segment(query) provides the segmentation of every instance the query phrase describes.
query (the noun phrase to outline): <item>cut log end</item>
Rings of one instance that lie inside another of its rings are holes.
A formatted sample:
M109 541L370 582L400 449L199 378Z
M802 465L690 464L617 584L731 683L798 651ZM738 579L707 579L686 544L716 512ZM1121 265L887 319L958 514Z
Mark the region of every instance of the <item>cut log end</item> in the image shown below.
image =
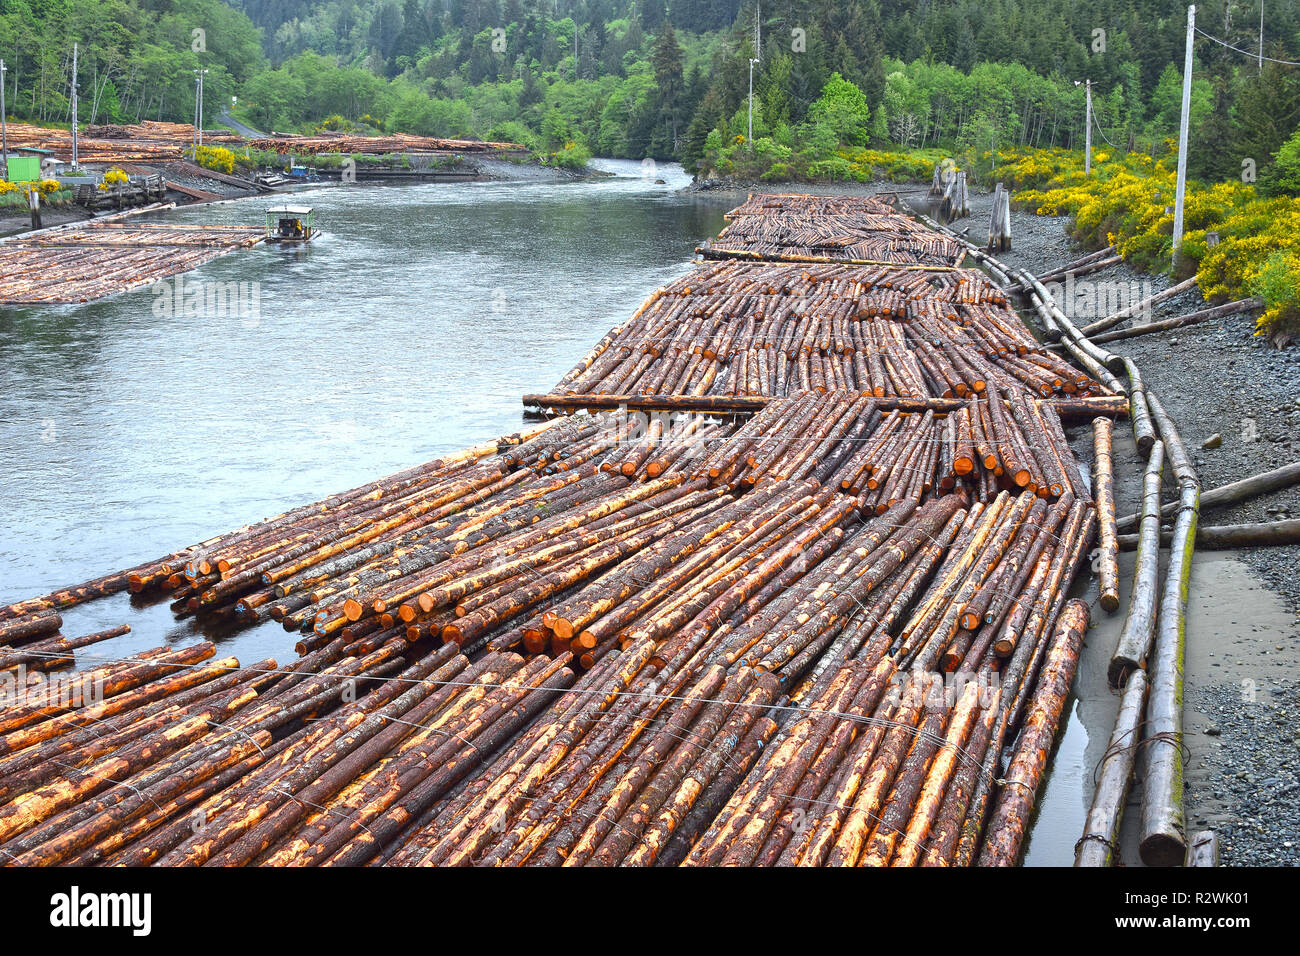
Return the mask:
M1170 867L1183 865L1187 850L1186 841L1182 834L1172 831L1164 833L1153 833L1140 843L1139 852L1143 863L1150 867Z

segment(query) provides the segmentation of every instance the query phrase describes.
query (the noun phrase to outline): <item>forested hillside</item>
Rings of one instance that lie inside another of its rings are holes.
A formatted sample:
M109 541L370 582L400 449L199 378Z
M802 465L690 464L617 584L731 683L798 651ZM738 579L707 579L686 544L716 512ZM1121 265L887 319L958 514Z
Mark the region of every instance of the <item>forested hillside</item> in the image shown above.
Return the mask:
M299 130L324 124L438 135L507 137L544 150L713 164L748 133L747 92L757 33L762 37L754 77L754 149L826 152L838 146L975 148L1080 144L1083 131L1083 79L1093 80L1097 143L1157 152L1177 128L1186 6L1179 0L1111 0L1066 4L1048 0L767 0L758 11L752 0L230 0L0 0L0 53L9 67L6 87L10 115L42 122L67 122L72 41L81 42L81 118L90 122L193 118L194 68L206 67L207 116L215 116L238 95L237 116L266 129ZM1193 109L1192 172L1211 180L1239 175L1243 156L1255 159L1263 173L1300 122L1300 67L1268 62L1258 67L1260 1L1200 3L1197 23L1212 37L1198 37ZM1277 60L1300 61L1300 2L1265 0L1264 54ZM851 121L827 115L824 91L834 73L863 93Z

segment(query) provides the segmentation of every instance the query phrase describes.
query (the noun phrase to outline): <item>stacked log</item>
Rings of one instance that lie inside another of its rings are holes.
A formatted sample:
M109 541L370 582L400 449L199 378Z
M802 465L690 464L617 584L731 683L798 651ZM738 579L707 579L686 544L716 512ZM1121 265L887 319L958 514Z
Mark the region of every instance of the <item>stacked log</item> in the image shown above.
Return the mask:
M700 459L691 476L751 486L765 480L811 478L863 498L863 506L879 513L901 500L919 501L958 490L980 501L990 500L999 488L1026 489L1044 498L1090 497L1078 474L1058 416L1050 404L1015 395L1010 399L970 400L946 414L880 408L876 397L852 391L835 391L822 396L807 392L770 404Z
M1028 389L1043 397L1100 395L1108 391L1039 345L1008 306L1005 295L977 271L916 272L905 269L835 265L804 267L731 263L707 266L660 289L563 379L553 391L586 394L661 394L691 396L783 396L798 391L858 390L884 397L963 397L995 387L1001 391Z
M564 377L557 392L652 397L660 404L555 418L182 549L151 563L0 610L0 680L12 673L0 711L0 857L14 864L301 865L1000 865L1016 861L1078 657L1087 609L1066 599L1098 524L1090 492L1066 443L1060 416L1126 400L1041 349L990 281L950 267L710 264L658 293ZM272 619L301 634L294 663L214 661L212 645L111 658L96 637L58 637L60 610L119 590L169 595L176 615L237 628ZM758 237L805 242L799 217L886 243L909 230L885 204L842 198L757 197L731 217ZM71 657L88 669L75 676L71 698L40 667L64 667ZM112 235L120 250L167 233L121 229ZM917 234L913 253L956 242Z
M869 520L804 576L812 579L798 589L736 583L735 594L681 629L665 645L635 638L597 666L617 673L621 695L602 692L598 715L575 703L470 781L463 797L442 807L416 807L405 845L379 857L395 865L623 865L823 863L918 863L927 848L923 835L939 819L964 822L968 805L941 817L948 781L956 777L977 733L989 737L1001 710L1009 720L1016 699L1046 696L1024 666L1015 669L1028 687L1023 695L978 699L979 682L972 679L955 704L932 703L924 716L920 688L928 679L903 689L889 648L912 582L924 579L942 551L927 547L939 529L963 527L969 513L951 496L890 520ZM1088 538L1082 524L1062 550L1064 565L1078 563ZM1052 616L1024 643L1023 660L1048 641ZM988 648L979 660L986 692L1001 661ZM1062 667L1044 666L1052 693L1069 684ZM756 612L708 632L741 599L740 609ZM809 655L798 650L802 639L819 643L825 653ZM1046 730L1028 748L1040 754ZM1059 611L1064 594L1054 592L1050 603Z
M526 147L514 143L440 138L396 133L382 136L362 136L334 133L303 135L275 133L268 137L253 139L247 144L253 149L273 151L283 155L316 155L322 153L337 153L367 155L383 155L393 153L446 152L469 153L496 151L526 151Z
M684 858L692 845L677 825L685 820L694 834L716 825L749 766L772 772L759 753L792 713L782 697L800 702L832 749L798 793L814 795L831 779L830 754L853 754L858 727L840 713L875 714L898 661L906 657L929 674L954 641L967 649L968 671L1001 672L1032 654L1055 619L1071 569L1087 548L1089 510L1082 501L1051 510L1032 492L969 505L960 494L899 503L878 517L835 487L787 478L758 484L740 498L681 478L636 480L596 469L572 485L606 476L616 484L583 512L617 519L582 537L532 531L552 519L581 529L557 499L555 516L519 523L518 550L465 548L469 562L433 567L442 583L413 614L415 628L441 613L460 637L487 607L514 614L539 592L560 596L547 613L525 612L550 639L529 648L526 627L510 627L473 664L454 638L435 658L484 669L439 681L476 695L472 718L430 725L449 695L391 724L373 720L366 729L383 738L352 760L350 732L367 718L350 710L348 731L325 728L261 740L261 751L229 753L168 785L146 763L136 785L160 805L103 803L96 790L63 798L0 848L20 862L361 863L391 853L391 862L449 862L483 856L496 862L651 863ZM270 540L286 542L315 515L348 501L389 502L409 488L432 486L503 457L537 478L591 423L564 418L517 440L489 443L398 479L374 484L187 552L187 573L233 581ZM550 681L569 682L579 670L578 649L601 680L636 661L626 698L611 697L608 718L578 704L551 709L551 723L529 725L529 740L564 738L564 751L548 750L523 791L493 789L520 758L516 748L471 778L472 766L493 754L482 741L504 740L506 728L476 719L483 708L495 715L517 714L516 731L552 698ZM283 685L321 691L320 674L355 676L410 652L412 641L378 624L379 643L336 637L304 658L305 668L275 673ZM914 832L926 819L941 820L940 787L960 770L956 756L971 726L992 733L994 717L965 703L954 726L938 710L930 719L933 735L949 734L942 777L928 778L920 817L901 818ZM442 798L481 790L494 793L486 819ZM557 570L538 579L534 561L507 558L548 542ZM780 835L757 859L778 859L798 827L764 816ZM1023 602L997 599L1022 593L1017 561L1033 559L1035 592ZM564 591L611 555L625 557L585 587ZM888 849L883 829L864 863L890 851L906 854L917 836ZM525 513L506 508L474 515L478 529ZM992 635L1019 632L1019 656L1000 654ZM109 752L77 737L78 753L97 768ZM984 613L971 632L949 608ZM404 732L433 726L467 737L468 743L431 731L408 737ZM738 773L727 755L738 744L746 748ZM123 724L145 734L161 720ZM585 810L552 813L558 800ZM546 651L531 662L512 649ZM190 822L197 806L205 824L196 831ZM253 779L229 780L238 765ZM46 785L45 771L23 778ZM577 720L583 736L563 730ZM73 732L85 724L59 718ZM848 814L852 828L868 817Z
M749 259L765 261L885 263L913 265L954 266L960 263L963 253L956 243L917 224L878 198L840 196L778 195L751 195L746 203L725 215L729 222L720 235L695 251L706 259Z
M85 302L155 282L191 270L207 262L262 241L263 231L257 227L164 225L133 222L103 222L92 220L72 228L0 243L0 304L60 304ZM231 314L238 314L238 303L228 303Z
M106 164L129 163L164 163L181 159L184 147L193 142L192 129L189 139L155 138L98 138L90 134L78 136L78 160L83 163ZM70 163L72 157L72 134L67 130L43 128L26 124L10 123L7 128L8 149L33 148L51 151L56 158Z
M85 125L80 132L83 137L102 140L129 140L135 142L161 142L186 147L195 142L196 130L192 124L150 120L144 120L134 124ZM202 142L206 144L233 145L243 145L244 138L227 129L203 130Z
M1123 696L1110 744L1102 761L1083 835L1076 847L1076 866L1105 866L1118 862L1117 836L1139 745L1149 751L1143 767L1139 850L1145 865L1217 865L1214 834L1202 831L1188 840L1183 802L1182 686L1186 612L1192 557L1195 544L1274 543L1300 539L1300 521L1198 531L1201 498L1199 480L1172 419L1146 387L1133 360L1101 349L1091 337L1194 285L1194 277L1137 305L1080 329L1053 304L1040 281L1023 270L1013 270L955 236L991 271L1004 277L1017 274L1048 329L1061 337L1067 350L1105 382L1122 388L1110 370L1123 371L1128 379L1129 409L1139 452L1147 457L1141 513L1121 520L1128 526L1141 521L1133 542L1138 551L1131 603L1109 671L1111 683L1123 685ZM1224 504L1294 482L1295 470L1287 466L1214 490L1216 503ZM1167 453L1178 485L1178 500L1168 508L1176 515L1172 533L1161 533L1160 473ZM1110 436L1104 422L1095 422L1099 485L1106 483ZM1110 554L1103 557L1113 561L1116 526L1112 510L1098 501ZM1160 544L1170 544L1169 564L1162 585L1158 580ZM1099 500L1108 490L1098 487Z
M864 760L861 733L879 737L870 717L915 706L911 689L900 706L889 699L896 658L890 648L906 607L941 599L916 587L937 565L941 583L986 573L1008 549L992 545L969 564L934 542L960 542L982 513L994 514L1005 544L1018 534L1034 496L968 510L955 495L859 522L853 509L806 485L794 511L776 487L762 506L700 534L683 534L661 548L641 551L625 577L640 590L606 579L598 593L557 606L555 620L589 620L592 632L622 631L580 680L571 650L531 658L492 648L473 662L452 643L414 658L407 643L393 638L361 657L349 657L340 638L307 669L281 669L269 661L241 671L232 659L205 665L213 646L147 652L81 676L109 687L108 697L71 710L40 700L5 710L0 733L0 852L12 863L341 865L372 862L639 865L699 856L723 838L690 844L704 829L739 835L724 862L777 862L806 819L820 823L818 793L843 782L837 760ZM862 862L887 862L894 850L918 863L925 821L943 821L948 780L957 777L972 732L991 734L998 697L977 707L972 683L947 721L945 709L931 705L918 743L930 748L934 770L917 750L903 762L889 819L908 824L908 840L892 839L889 827L858 833L875 812L853 805L841 842L868 848ZM794 799L735 816L727 810L778 773ZM1044 560L1065 567L1086 548L1086 526L1073 523L1056 555ZM1015 667L987 648L971 664L988 675ZM660 602L620 604L610 595L658 590ZM1041 642L1054 617L1048 609L1022 647ZM802 534L785 533L791 512L812 515ZM896 750L921 720L917 718L889 741ZM805 741L819 742L821 757L804 760ZM884 794L891 779L875 769L875 789ZM796 752L803 783L784 763ZM1060 608L1059 590L1041 605Z

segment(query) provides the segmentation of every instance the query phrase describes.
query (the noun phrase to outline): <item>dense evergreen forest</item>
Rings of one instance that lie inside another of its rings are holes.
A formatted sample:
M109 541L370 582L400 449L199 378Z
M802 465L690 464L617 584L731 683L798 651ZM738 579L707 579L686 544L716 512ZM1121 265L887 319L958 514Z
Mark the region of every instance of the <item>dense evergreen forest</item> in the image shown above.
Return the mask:
M1066 4L1050 0L765 0L551 0L6 0L0 0L0 47L10 116L43 123L68 122L72 43L80 43L81 121L192 120L195 68L205 67L208 118L235 104L234 115L264 130L310 130L319 126L511 139L541 151L683 160L689 168L714 167L737 144L781 158L806 149L824 157L838 145L959 149L1082 144L1084 80L1092 80L1097 144L1156 152L1177 129L1186 8L1180 0L1111 0ZM1242 156L1254 158L1263 172L1300 123L1300 66L1259 61L1260 0L1199 3L1194 85L1192 171L1211 181L1239 176ZM1295 0L1264 0L1264 56L1286 61L1300 60L1300 4ZM754 57L754 142L748 140L749 61Z

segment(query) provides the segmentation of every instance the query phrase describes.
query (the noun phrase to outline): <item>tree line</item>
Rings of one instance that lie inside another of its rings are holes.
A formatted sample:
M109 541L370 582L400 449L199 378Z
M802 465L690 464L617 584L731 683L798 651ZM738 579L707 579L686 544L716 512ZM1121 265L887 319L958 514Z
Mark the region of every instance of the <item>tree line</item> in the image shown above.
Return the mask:
M797 151L815 139L824 153L827 128L814 111L833 77L861 91L869 119L841 145L958 149L1081 145L1085 80L1092 81L1096 145L1158 152L1177 131L1186 5L1179 0L1104 0L1066 5L1047 0L464 0L0 0L0 56L7 61L6 90L10 115L45 123L68 122L72 41L79 42L81 116L87 123L193 118L194 69L206 68L207 116L216 116L237 97L236 115L267 131L337 127L516 140L539 151L680 160L695 171L748 132L750 63L753 59L754 140ZM1198 3L1198 24L1228 47L1206 37L1197 39L1190 167L1202 179L1242 176L1246 159L1263 175L1300 123L1300 67L1254 59L1259 43L1259 0ZM1300 61L1300 1L1266 0L1264 54L1276 60Z

